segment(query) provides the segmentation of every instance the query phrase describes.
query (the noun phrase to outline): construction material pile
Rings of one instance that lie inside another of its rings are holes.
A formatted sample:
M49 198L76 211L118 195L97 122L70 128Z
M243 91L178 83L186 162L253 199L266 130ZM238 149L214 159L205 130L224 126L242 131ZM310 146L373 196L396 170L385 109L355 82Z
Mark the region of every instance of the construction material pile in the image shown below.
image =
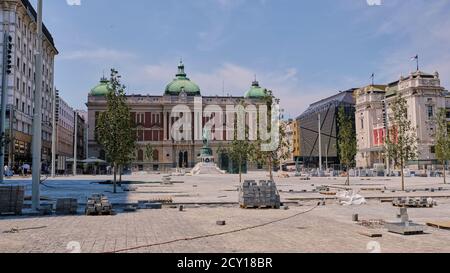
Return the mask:
M78 200L73 198L59 198L61 199L57 199L56 206L56 214L59 215L75 215L77 214L78 206Z
M21 215L24 201L24 186L0 186L0 214L8 214Z
M272 181L259 180L259 184L252 180L245 180L241 185L239 189L239 202L241 208L274 208L279 209L281 204L280 203L280 196L275 183Z
M393 206L401 207L420 208L431 208L436 205L436 203L432 198L422 197L417 197L413 198L409 197L406 197L402 198L397 198L392 201Z
M103 195L99 194L94 194L88 200L85 211L87 215L91 216L92 215L112 215L113 213L112 206L107 197Z
M348 191L344 190L336 193L336 196L340 204L344 206L359 205L365 204L367 203L365 198L354 191L352 190Z

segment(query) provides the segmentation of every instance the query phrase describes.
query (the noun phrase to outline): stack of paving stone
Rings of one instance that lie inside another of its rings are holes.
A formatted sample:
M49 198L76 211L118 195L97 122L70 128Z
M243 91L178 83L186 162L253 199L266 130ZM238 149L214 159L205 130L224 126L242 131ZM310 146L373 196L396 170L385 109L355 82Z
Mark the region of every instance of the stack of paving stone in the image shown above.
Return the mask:
M280 208L280 196L275 183L272 181L267 181L263 180L259 181L259 184L251 180L247 180L240 186L239 193L239 202L241 208Z
M78 206L78 200L73 198L59 198L61 199L57 199L56 206L56 214L59 215L75 215L77 214Z
M87 203L86 206L86 215L112 215L113 211L112 210L112 206L107 197L103 195L98 194L94 194L91 198L89 198Z
M405 198L397 198L393 200L393 206L402 207L419 208L423 208L427 207L432 208L435 204L435 202L430 198L423 197L419 197L413 198L407 197Z
M18 215L22 213L22 211L24 200L24 186L0 186L0 214L13 214Z

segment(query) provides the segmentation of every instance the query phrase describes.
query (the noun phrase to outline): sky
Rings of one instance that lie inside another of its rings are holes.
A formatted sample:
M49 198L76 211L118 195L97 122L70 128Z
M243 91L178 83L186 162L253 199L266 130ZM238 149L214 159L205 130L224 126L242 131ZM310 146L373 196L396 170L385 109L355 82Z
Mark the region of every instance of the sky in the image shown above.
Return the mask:
M281 107L285 109L285 118L293 118L299 115L313 102L344 90L371 84L370 76L375 72L375 82L382 84L398 80L401 75L407 75L416 69L415 62L410 59L418 53L422 71L430 73L440 72L443 87L450 88L450 1L445 0L128 0L44 0L44 22L53 35L59 53L55 62L55 84L64 99L75 108L84 109L90 89L97 85L102 75L108 76L111 68L116 68L122 76L128 94L162 95L167 84L174 78L180 58L185 64L188 77L199 85L203 95L243 95L250 87L255 75L261 86L273 90L274 94L281 99ZM36 0L31 1L36 7Z

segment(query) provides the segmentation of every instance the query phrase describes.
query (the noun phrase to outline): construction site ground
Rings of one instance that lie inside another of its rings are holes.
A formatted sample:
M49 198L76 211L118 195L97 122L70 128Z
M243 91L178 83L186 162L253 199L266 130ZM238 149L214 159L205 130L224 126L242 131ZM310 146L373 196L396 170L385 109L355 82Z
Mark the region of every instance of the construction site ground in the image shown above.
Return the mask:
M76 216L0 216L0 252L81 252L85 253L114 252L183 252L209 253L214 252L361 252L450 252L450 230L427 227L424 235L405 236L389 233L381 225L370 228L364 227L352 221L352 216L357 213L360 221L369 220L396 222L399 209L387 201L394 197L417 196L434 198L438 205L432 208L408 209L410 219L416 223L425 225L429 221L450 222L450 185L443 185L443 178L406 178L407 192L401 191L400 178L352 178L350 187L344 186L345 178L313 178L305 182L297 177L275 178L282 202L290 208L277 210L240 209L238 202L238 175L220 175L182 176L172 177L173 185L161 185L162 174L145 174L122 177L127 181L135 181L136 191L123 191L120 186L117 194L112 194L112 186L97 183L111 179L111 176L90 176L62 177L46 180L41 187L42 202L50 202L62 197L78 198L80 205L80 214ZM106 194L117 211L117 216L84 216L82 212L83 204L91 194ZM332 193L343 188L352 188L368 199L368 203L360 206L340 206ZM163 198L171 197L174 205L165 205L162 209L150 210L146 209L126 213L121 211L121 207L143 200ZM31 180L24 178L15 178L7 181L6 185L25 185L27 195L31 195ZM265 172L255 172L244 175L244 179L259 180L268 178ZM317 192L317 186L328 186L330 190L327 195ZM226 225L220 226L215 223L220 220L226 221ZM367 234L377 234L383 237L371 238ZM316 205L325 198L325 205ZM181 212L176 205L185 205Z

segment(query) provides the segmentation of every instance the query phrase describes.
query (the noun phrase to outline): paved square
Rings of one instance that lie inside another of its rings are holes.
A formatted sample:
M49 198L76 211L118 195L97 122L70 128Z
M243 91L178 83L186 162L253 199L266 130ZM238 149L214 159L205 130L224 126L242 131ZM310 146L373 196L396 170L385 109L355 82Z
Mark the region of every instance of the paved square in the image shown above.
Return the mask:
M174 177L179 183L164 186L157 182L161 180L161 175L134 175L124 180L151 182L147 184L137 184L138 192L122 192L112 195L110 185L98 185L91 182L105 180L109 177L83 177L49 180L42 188L42 194L50 199L65 196L79 198L80 204L90 193L106 193L117 204L134 203L138 200L158 196L173 196L174 202L186 205L185 211L181 212L176 208L165 207L161 210L139 210L133 213L122 213L119 208L117 216L98 216L4 217L0 217L0 252L24 253L45 252L70 252L69 243L79 244L82 253L119 251L132 252L194 252L198 253L225 252L370 252L372 245L379 246L381 252L450 252L450 231L427 227L425 235L403 236L389 233L384 229L376 230L382 234L383 238L370 238L359 234L364 228L351 221L356 212L361 220L380 219L387 221L397 221L398 208L393 207L391 203L381 203L379 199L391 196L435 196L439 206L432 208L409 209L410 220L423 225L428 221L449 221L450 217L450 187L443 184L442 179L434 178L407 178L408 188L416 192L399 192L400 182L398 178L373 178L368 179L352 178L352 188L359 189L363 196L368 197L368 205L343 207L331 196L326 196L310 191L320 185L343 186L344 178L314 178L309 181L302 181L298 178L276 179L283 201L289 205L289 210L246 210L238 208L237 176L227 175L220 176ZM286 220L243 231L217 236L177 242L149 247L144 246L180 239L198 237L248 228L290 217L297 214L301 215ZM264 179L265 173L251 173L244 177L248 179ZM305 214L299 214L312 208L325 197L329 198L324 206L320 206ZM15 180L9 184L27 184L27 195L30 191L29 181ZM226 226L217 226L217 220L226 220ZM7 232L15 228L20 231L14 233ZM435 192L424 190L434 188Z

